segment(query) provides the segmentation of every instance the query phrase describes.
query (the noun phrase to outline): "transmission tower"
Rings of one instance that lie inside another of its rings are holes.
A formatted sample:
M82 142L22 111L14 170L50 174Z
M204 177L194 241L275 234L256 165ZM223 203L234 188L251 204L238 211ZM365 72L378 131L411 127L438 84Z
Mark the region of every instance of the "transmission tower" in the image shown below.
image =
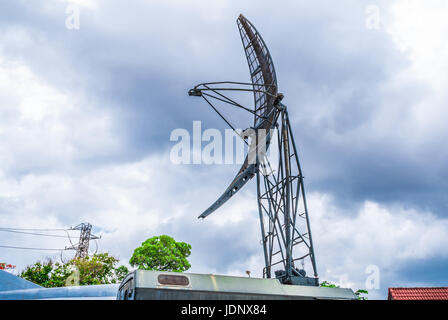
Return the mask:
M75 258L85 258L88 256L89 244L90 240L93 240L101 238L97 236L96 236L91 233L92 225L89 223L82 223L77 226L73 228L70 229L73 230L79 230L80 232L79 243L68 248L65 249L70 250L76 250Z

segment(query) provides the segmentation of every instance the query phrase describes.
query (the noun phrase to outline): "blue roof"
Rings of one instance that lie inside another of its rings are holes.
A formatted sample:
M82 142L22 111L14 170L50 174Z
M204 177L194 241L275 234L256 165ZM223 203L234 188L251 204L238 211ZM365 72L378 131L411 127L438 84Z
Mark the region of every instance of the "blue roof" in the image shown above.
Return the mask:
M42 287L29 281L2 270L0 270L0 291L8 291L24 289L31 289L42 288Z
M0 291L0 300L14 300L37 299L48 299L67 300L90 299L101 300L108 299L106 300L116 299L119 285L117 284L105 284L103 285L95 285L75 286L51 288L39 288L8 291Z

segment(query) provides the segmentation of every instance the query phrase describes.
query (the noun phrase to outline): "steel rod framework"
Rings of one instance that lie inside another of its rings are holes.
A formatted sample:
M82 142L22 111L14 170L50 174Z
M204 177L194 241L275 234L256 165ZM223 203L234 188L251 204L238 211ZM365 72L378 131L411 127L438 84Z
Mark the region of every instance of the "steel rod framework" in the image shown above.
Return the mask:
M269 161L260 161L260 169L257 173L257 181L258 203L265 256L265 266L263 274L270 279L274 272L276 277L282 279L284 283L307 284L317 284L317 271L311 234L302 173L286 106L280 103L281 109L279 119L281 126L276 128L278 137L279 157L277 167L273 169ZM306 270L298 268L295 262L305 262L307 259L311 265L312 278L305 280Z
M79 230L80 232L79 241L76 245L72 245L71 247L66 248L66 250L76 250L75 258L85 258L88 256L89 252L89 246L90 240L94 240L99 239L99 237L94 235L91 233L92 227L93 226L89 223L82 223L77 226L71 229L74 230Z
M274 276L286 284L309 285L318 285L318 276L307 208L302 172L286 106L281 103L283 95L277 91L277 80L272 59L263 39L256 29L244 16L240 15L237 21L251 76L252 83L228 81L201 83L189 91L189 95L202 97L223 120L235 131L235 128L213 103L215 101L245 110L254 116L253 128L256 141L255 163L251 161L250 151L237 175L223 194L205 211L198 218L204 218L219 208L246 184L248 180L256 176L259 217L265 265L262 276L269 278ZM230 91L241 92L252 92L254 96L254 106L249 108L226 96L225 93ZM265 152L276 137L278 145L278 160L271 164ZM307 260L311 276L306 276L305 264ZM296 266L300 262L302 267Z

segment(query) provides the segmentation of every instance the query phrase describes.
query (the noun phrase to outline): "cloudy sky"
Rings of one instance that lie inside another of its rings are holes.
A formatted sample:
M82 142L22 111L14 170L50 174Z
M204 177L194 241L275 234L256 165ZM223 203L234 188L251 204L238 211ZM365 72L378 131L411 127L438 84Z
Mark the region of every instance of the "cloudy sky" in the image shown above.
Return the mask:
M270 48L276 67L280 90L285 95L306 179L311 224L320 278L356 289L366 287L366 280L373 270L379 270L379 288L370 290L370 298L385 298L390 286L448 286L448 164L447 131L448 37L448 4L444 0L348 1L284 1L281 5L272 1L106 0L9 0L1 3L0 21L0 227L27 228L65 228L89 221L100 238L97 250L111 252L126 264L136 246L150 236L165 234L192 244L191 272L244 275L247 270L260 277L263 264L254 181L210 217L202 221L195 218L220 195L237 170L237 165L174 165L170 160L170 133L178 127L191 131L193 120L202 120L202 127L224 129L222 122L201 99L188 98L186 91L199 82L221 80L250 80L235 20L241 12L255 24ZM0 245L64 249L69 243L66 238L52 238L0 232ZM59 251L31 251L0 248L0 261L17 265L18 270L46 256L60 257ZM79 29L68 29L66 23L74 7L79 9Z

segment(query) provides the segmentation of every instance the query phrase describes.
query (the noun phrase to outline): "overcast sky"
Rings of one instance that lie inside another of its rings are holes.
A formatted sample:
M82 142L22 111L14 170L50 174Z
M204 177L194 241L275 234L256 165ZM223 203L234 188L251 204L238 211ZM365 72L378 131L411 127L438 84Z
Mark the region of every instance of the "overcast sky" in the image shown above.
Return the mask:
M0 227L29 228L65 228L89 221L100 238L99 251L109 251L126 264L136 246L153 235L167 234L192 244L191 272L244 275L247 270L260 277L263 264L254 181L211 216L201 222L196 217L219 196L234 176L238 165L176 165L170 162L170 132L178 127L191 131L193 120L202 120L203 128L225 128L220 120L201 99L189 98L186 91L199 82L222 80L250 81L236 21L240 12L253 22L263 36L275 61L280 93L284 92L304 172L319 278L356 289L363 288L372 266L379 268L380 289L370 291L370 298L386 298L388 286L448 286L448 133L447 126L448 44L448 4L443 0L349 1L257 1L43 0L3 0L0 9ZM0 232L1 245L53 248L69 246L69 240ZM60 252L24 251L0 248L0 261L15 264L19 269L47 256L60 257ZM80 9L79 29L69 29L66 25L72 3ZM379 24L372 27L370 18L378 12ZM62 254L67 259L74 252Z

